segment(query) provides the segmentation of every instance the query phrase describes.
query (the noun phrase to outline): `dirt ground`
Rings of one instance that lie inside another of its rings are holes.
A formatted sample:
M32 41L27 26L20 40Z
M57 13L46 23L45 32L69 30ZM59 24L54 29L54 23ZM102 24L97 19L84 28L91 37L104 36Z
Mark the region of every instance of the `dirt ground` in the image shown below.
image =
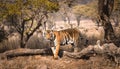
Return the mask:
M57 60L54 60L52 56L47 56L35 55L33 56L25 56L15 57L8 60L1 60L0 63L0 69L120 69L120 66L118 66L113 62L108 59L105 59L105 57L97 56L98 55L88 58L90 59L76 59L65 57L63 57Z

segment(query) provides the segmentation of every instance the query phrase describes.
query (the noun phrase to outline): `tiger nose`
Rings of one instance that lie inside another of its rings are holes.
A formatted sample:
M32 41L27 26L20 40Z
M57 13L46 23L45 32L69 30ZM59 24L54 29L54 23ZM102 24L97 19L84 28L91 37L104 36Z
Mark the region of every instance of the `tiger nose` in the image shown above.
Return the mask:
M46 38L49 40L51 40L51 38Z

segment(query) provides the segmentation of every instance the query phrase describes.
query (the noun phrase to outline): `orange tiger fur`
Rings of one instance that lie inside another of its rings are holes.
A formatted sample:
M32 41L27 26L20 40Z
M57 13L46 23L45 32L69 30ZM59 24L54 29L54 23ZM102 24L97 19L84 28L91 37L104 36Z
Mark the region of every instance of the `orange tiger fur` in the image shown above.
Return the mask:
M49 40L53 40L54 42L55 47L56 45L56 49L54 54L54 58L57 59L58 58L58 54L60 49L60 45L63 44L67 44L71 43L72 44L73 42L73 46L76 48L74 48L74 52L77 52L77 48L75 47L78 47L78 42L80 41L81 35L79 30L75 28L71 29L67 29L58 31L49 30L46 30L45 34L45 38Z

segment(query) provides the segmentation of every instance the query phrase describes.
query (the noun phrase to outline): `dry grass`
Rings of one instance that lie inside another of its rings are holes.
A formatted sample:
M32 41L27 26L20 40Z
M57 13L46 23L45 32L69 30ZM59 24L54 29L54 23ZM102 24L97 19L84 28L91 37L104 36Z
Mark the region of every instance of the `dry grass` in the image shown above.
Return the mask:
M44 56L36 55L34 56L27 56L21 57L23 56L19 57L16 57L9 60L1 60L0 65L0 69L119 69L120 67L115 65L114 63L107 59L105 59L105 57L98 56L92 57L88 60L78 59L73 59L65 57L62 58L58 60L55 60L51 57L53 56Z
M43 37L39 37L39 38L36 36L32 36L28 42L27 44L27 48L35 49L39 49L43 48L50 47L50 45L51 45L49 41L46 41ZM8 50L17 49L15 48L20 48L20 46L19 39L14 39L16 40L9 40L11 41L6 40L1 43L0 44L0 53L4 52Z
M50 41L45 40L43 37L32 36L28 42L27 44L27 48L36 49L40 49L50 47L51 43L50 45Z
M19 48L19 42L15 41L8 41L6 40L1 43L0 44L0 53L2 52L6 52L5 51L14 49Z

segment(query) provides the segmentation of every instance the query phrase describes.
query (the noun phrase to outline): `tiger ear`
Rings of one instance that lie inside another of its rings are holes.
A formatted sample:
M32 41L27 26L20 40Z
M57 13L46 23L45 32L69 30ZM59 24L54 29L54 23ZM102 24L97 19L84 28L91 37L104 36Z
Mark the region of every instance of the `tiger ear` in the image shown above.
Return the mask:
M57 28L54 26L50 29L53 30Z
M53 30L50 30L50 33L53 34Z

